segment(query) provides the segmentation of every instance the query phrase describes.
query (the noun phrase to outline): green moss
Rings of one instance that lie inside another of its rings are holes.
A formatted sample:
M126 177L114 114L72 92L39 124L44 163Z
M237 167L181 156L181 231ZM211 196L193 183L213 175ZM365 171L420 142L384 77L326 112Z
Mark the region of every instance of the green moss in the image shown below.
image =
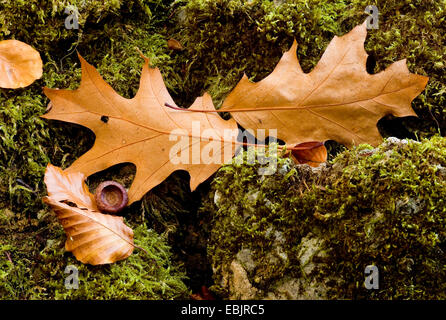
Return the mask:
M316 191L307 205L329 216L326 222L330 244L334 249L332 253L332 262L325 272L334 273L341 271L348 286L333 291L333 296L344 295L355 298L434 299L445 299L446 263L443 252L446 242L446 207L444 202L445 196L446 138L435 137L430 140L423 140L421 144L412 142L398 146L383 147L371 156L364 156L356 150L344 153L337 157L334 162L337 167L345 167L331 175L326 189ZM364 266L368 264L373 264L379 267L382 277L380 290L366 290L361 284L353 281L364 275ZM335 261L345 261L336 265Z
M13 205L19 202L27 203L31 203L36 200L34 196L33 192L39 184L43 171L42 163L45 163L49 161L43 149L49 145L49 132L43 120L34 118L34 115L44 109L41 97L17 96L13 96L5 100L1 98L2 102L0 109L0 120L1 142L0 152L1 156L0 165L0 203ZM18 183L18 178L29 185L27 188L24 184ZM35 210L35 205L30 207Z
M0 38L15 38L24 41L39 50L45 58L52 57L56 52L65 55L63 51L67 49L80 37L97 37L96 33L105 25L119 21L126 22L124 18L132 17L152 26L165 22L164 12L168 7L170 1L154 0L134 0L130 1L114 0L99 1L89 0L77 0L73 1L59 0L42 1L38 0L25 1L23 0L11 2L6 0L1 0L0 5ZM64 12L66 8L74 8L78 9L79 29L65 29L65 19L69 16ZM62 44L59 48L54 44Z
M295 226L296 221L283 216L287 210L295 212L289 204L291 192L284 194L285 190L293 190L292 198L296 197L295 193L303 192L306 184L311 184L312 174L308 167L294 167L291 159L279 157L277 165L279 169L275 174L262 176L258 175L259 163L226 165L218 173L212 184L211 199L204 204L201 210L201 214L206 215L212 214L211 230L208 251L214 270L214 280L216 284L221 283L222 267L230 263L241 249L250 249L256 257L258 266L255 273L249 275L258 288L265 289L275 280L280 279L285 274L299 274L296 254L287 255L291 258L284 264L268 263L268 254L274 251L275 244L274 231L287 232L293 240L286 243L286 250L296 250L295 244L310 230L311 226L303 219ZM217 285L213 289L221 295L225 291ZM239 155L246 160L248 156L248 152Z
M182 28L178 33L178 37L185 46L185 50L182 54L186 65L185 85L189 90L188 94L196 95L206 89L210 88L219 106L224 97L233 87L245 72L254 80L259 80L271 72L285 50L291 45L293 37L296 37L300 44L299 57L313 57L310 59L302 59L303 67L308 69L314 65L328 41L328 37L324 36L327 30L327 24L318 24L318 18L313 8L321 6L325 10L323 19L335 20L339 14L334 10L340 4L328 4L320 6L319 2L307 3L303 1L289 2L277 6L271 1L248 1L236 0L226 1L193 0L184 2L178 18ZM219 78L220 90L214 90L214 78ZM328 28L334 28L330 24ZM192 100L193 96L188 97Z
M445 299L446 263L444 252L446 241L446 190L446 138L435 137L421 142L394 143L390 140L376 149L365 145L343 152L325 169L320 173L313 172L308 166L291 167L288 159L279 159L279 168L287 165L290 169L262 178L256 174L258 165L227 165L220 171L213 183L214 194L202 209L203 214L212 214L212 228L209 249L210 258L216 270L215 276L216 290L221 293L225 289L218 286L221 282L223 273L222 267L229 264L241 249L248 248L254 252L257 268L248 275L252 285L268 293L275 280L288 276L299 278L303 276L298 256L300 241L310 232L325 241L325 248L329 254L310 276L320 282L332 278L340 278L340 282L329 287L328 298L366 299ZM265 263L276 245L270 230L281 231L285 240L283 248L288 257L285 262L277 264ZM380 290L366 290L363 284L365 267L372 264L379 268L381 280Z
M172 256L170 248L167 244L165 239L152 230L148 230L146 225L140 223L134 230L135 244L144 248L148 253L135 249L132 255L128 258L110 265L98 266L93 266L81 264L69 253L64 250L65 236L63 230L52 213L41 211L39 215L40 220L34 219L29 221L22 215L8 218L11 223L0 225L0 298L5 299L159 299L175 299L188 297L189 291L183 282L185 275L180 267L172 265ZM77 268L79 277L79 289L65 289L65 278L69 275L64 273L65 269L69 264Z
M137 92L143 61L135 47L151 59L151 65L160 67L169 89L175 95L183 80L172 69L174 53L168 50L166 42L170 35L164 27L169 25L170 1L128 1L121 7L122 1L86 1L86 6L78 5L81 18L79 31L64 29L64 20L67 15L63 13L66 3L61 1L43 3L39 1L14 3L0 1L0 25L11 32L0 33L0 39L15 38L33 45L41 54L44 64L44 77L25 89L15 90L0 89L0 134L2 138L0 145L0 208L24 213L34 220L39 210L44 209L40 198L46 194L43 175L47 162L65 168L93 145L94 136L89 129L63 122L50 121L39 118L45 111L48 101L41 89L44 85L51 88L75 89L79 86L81 74L80 65L76 55L76 50L90 63L94 65L107 82L120 94L129 98ZM159 232L172 241L172 233L177 230L179 215L195 210L198 204L191 205L187 174L172 177L177 182L168 188L176 199L167 202L164 191L166 184L150 193L144 201L127 208L123 214L133 218L137 217ZM90 177L88 181L92 191L104 179L119 181L128 187L134 177L134 165L120 165ZM88 277L92 278L97 271L99 277L111 270L89 269ZM24 248L18 261L28 261L26 257L35 248ZM137 297L128 289L122 287L121 298ZM165 295L158 294L158 298L175 297L167 286ZM107 291L99 294L104 297L111 294ZM146 292L153 299L157 293ZM176 258L172 265L182 264ZM14 25L2 21L16 21ZM57 297L53 292L46 297ZM158 279L164 287L161 274ZM44 21L36 21L43 15ZM118 269L117 273L123 273L123 269ZM49 273L43 273L42 280ZM120 293L114 292L116 298Z
M104 1L12 1L0 0L0 40L14 38L30 44L40 52L44 63L44 77L27 88L16 90L0 89L0 209L20 212L34 220L43 206L40 200L45 193L43 174L48 161L65 168L92 146L95 136L87 129L66 123L43 120L38 117L45 112L48 101L41 90L42 86L76 89L80 83L80 70L76 50L89 62L96 66L107 82L121 95L131 98L137 90L142 61L134 46L151 58L152 65L160 67L168 88L177 103L186 106L206 90L210 91L218 107L245 71L252 80L260 80L272 71L284 51L288 49L294 36L299 43L298 56L305 71L309 72L315 65L333 36L343 34L366 18L362 1L306 1L178 0L174 2L166 0ZM401 136L416 133L419 137L428 136L446 128L445 97L444 49L443 32L445 0L418 1L376 1L381 14L379 30L370 30L365 46L368 53L375 57L377 64L374 71L378 72L394 61L407 58L410 71L431 77L428 86L413 105L419 116L419 120L408 118L401 121L408 132L396 132ZM187 189L187 177L181 174L172 178L148 195L143 202L129 207L127 215L153 217L157 231L173 232L180 223L175 216L194 212L200 195L191 196ZM132 171L119 166L89 178L92 187L105 177L129 184ZM69 3L78 7L80 15L80 30L67 30L64 26L66 15L63 10ZM288 218L278 217L262 218L250 229L255 236L262 238L263 228L270 222L280 227ZM275 182L276 194L265 193L264 197L279 197L282 184L290 186L301 179L291 175ZM280 273L294 270L292 262L279 272L264 269L265 279L258 282L266 287L268 277L279 277ZM168 51L165 41L172 37L180 41L186 48L179 52ZM274 212L289 210L292 214L300 203L289 201L276 208ZM384 135L393 134L394 121L383 128ZM24 263L33 262L24 249L20 253ZM248 166L238 168L240 176L244 176L244 170L256 170ZM2 272L8 272L8 262L4 261ZM25 265L16 272L30 272ZM297 239L308 230L297 231ZM18 295L29 296L18 289ZM263 215L270 217L265 207Z

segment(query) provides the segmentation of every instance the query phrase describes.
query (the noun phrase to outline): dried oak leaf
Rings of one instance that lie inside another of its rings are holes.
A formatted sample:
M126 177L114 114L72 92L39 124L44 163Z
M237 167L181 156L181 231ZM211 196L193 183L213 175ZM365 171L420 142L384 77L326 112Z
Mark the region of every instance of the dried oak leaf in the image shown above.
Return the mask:
M142 71L139 90L133 99L126 99L115 92L101 77L96 69L79 56L81 62L82 74L80 87L76 90L59 90L44 88L45 94L51 99L52 109L41 117L80 124L91 129L96 136L95 145L65 170L69 173L81 172L87 176L119 163L131 162L136 165L136 176L129 190L129 204L139 199L147 192L167 178L173 171L182 169L188 171L191 177L190 186L192 190L214 173L225 162L230 161L235 152L235 143L237 135L237 125L234 119L224 120L216 113L206 113L184 112L165 108L164 103L175 104L168 92L158 68L149 68L149 61L146 57ZM198 109L215 110L210 96L206 93L203 97L197 98L190 109ZM106 117L107 121L102 121Z
M291 157L296 163L301 164L308 164L313 167L318 167L321 163L326 162L328 153L326 148L322 142L314 141L309 141L311 142L306 142L296 145L294 150L291 151Z
M382 139L375 123L386 115L392 114L398 117L416 116L411 107L411 101L422 92L428 82L428 77L412 74L408 70L404 59L392 64L385 70L376 74L369 74L366 70L367 54L363 48L367 32L365 23L356 27L346 35L333 38L315 68L308 74L302 71L296 54L297 44L295 40L289 51L285 53L272 73L264 79L254 84L245 75L225 100L220 110L229 112L243 128L258 129L277 129L277 137L292 146L302 142L334 140L349 146L360 143L379 144Z
M132 254L134 248L133 239L133 231L124 222L122 217L103 214L99 212L94 201L94 196L89 192L88 188L84 182L85 177L82 173L76 172L66 172L57 167L49 164L46 170L44 180L47 187L48 196L44 197L43 201L51 206L55 212L66 233L67 237L65 244L66 250L72 252L77 259L83 263L95 265L112 263L126 258Z
M17 40L5 40L0 42L0 87L14 89L22 87L26 87L42 76L43 66L40 55L37 51L27 44Z
M216 300L212 293L209 290L206 286L201 286L200 291L197 293L191 294L190 297L193 300Z
M172 50L179 51L183 50L183 46L182 45L178 40L172 38L167 41L167 43L168 49Z

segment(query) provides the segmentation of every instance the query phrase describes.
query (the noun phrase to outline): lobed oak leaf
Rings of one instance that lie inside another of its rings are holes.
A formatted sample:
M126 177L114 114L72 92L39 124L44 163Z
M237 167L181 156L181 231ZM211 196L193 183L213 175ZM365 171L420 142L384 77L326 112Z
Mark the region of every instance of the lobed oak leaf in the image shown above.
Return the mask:
M66 250L72 252L77 259L83 263L95 265L112 263L126 258L131 255L135 246L133 243L133 231L124 222L122 217L108 215L98 212L93 196L84 182L84 174L76 172L68 173L53 165L49 164L46 169L44 181L47 186L48 196L44 197L43 201L51 206L55 212L66 233L67 237L65 244Z
M245 75L225 100L220 110L229 112L241 126L255 130L260 129L277 129L277 137L289 145L295 145L301 142L334 140L348 146L361 143L376 145L382 140L376 124L382 117L392 114L398 117L416 116L411 107L411 101L423 91L428 81L428 77L409 73L404 59L394 63L385 70L376 74L369 74L366 70L367 54L363 48L367 32L365 23L356 27L344 36L333 38L320 60L312 71L307 74L302 71L296 54L297 44L295 40L289 51L285 53L272 73L264 79L256 83L251 83Z
M38 52L26 43L16 40L5 40L0 42L0 87L14 89L22 87L26 87L42 76L43 68L42 61Z
M52 105L50 111L41 117L75 123L89 128L94 132L96 139L93 147L65 170L69 173L80 172L88 176L116 164L128 162L136 165L136 176L129 190L129 204L139 199L147 192L160 183L176 170L187 170L191 177L190 186L192 190L214 173L222 164L231 160L235 152L235 143L237 136L237 125L234 119L224 120L216 113L186 113L164 107L164 103L175 104L168 92L158 68L149 68L149 60L144 57L145 61L141 74L140 87L134 98L126 99L117 94L100 76L96 69L79 56L81 62L82 74L80 87L76 90L59 90L44 88L45 94L50 98ZM206 93L203 97L197 98L189 109L204 109L208 111L215 111L211 97Z

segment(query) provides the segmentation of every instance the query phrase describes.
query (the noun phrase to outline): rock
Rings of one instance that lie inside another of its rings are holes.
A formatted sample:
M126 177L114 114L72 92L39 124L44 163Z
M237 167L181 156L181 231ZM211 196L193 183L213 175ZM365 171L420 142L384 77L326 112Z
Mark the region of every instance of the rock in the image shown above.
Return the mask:
M237 260L241 263L243 267L247 272L251 272L255 269L256 265L256 264L253 258L253 254L252 250L248 249L243 249L238 252L236 256Z
M288 260L288 256L286 252L284 251L282 247L278 246L277 246L275 251L278 257L279 256L283 261L287 261Z
M407 144L407 140L405 138L404 141L399 139L395 137L388 137L383 144L384 147L387 148L395 146L400 146L404 144Z
M358 152L358 155L361 156L369 156L373 154L377 150L372 148L371 148L369 149L365 149Z
M259 191L257 190L255 191L253 191L247 194L247 201L254 203L257 201L259 195Z
M381 148L387 149L391 149L395 147L401 147L406 145L409 143L419 144L420 142L415 140L409 139L401 139L394 137L388 137L381 146Z
M396 211L400 213L400 214L413 215L417 214L423 209L424 205L423 201L421 201L418 199L409 198L404 200L400 199L396 200L395 205L395 207Z
M274 289L274 291L267 292L266 299L271 300L320 300L326 298L326 290L322 283L318 283L314 281L309 282L303 279L286 278L277 285Z
M291 166L291 161L290 163L286 163L282 165L282 166L278 168L278 173L282 175L286 175L291 169L292 165Z
M242 299L243 300L256 299L257 289L252 286L248 278L247 273L241 264L234 260L230 266L230 270L232 274L231 280L228 282L229 288L230 293L231 291L230 299L234 300L238 300Z
M312 234L302 239L298 257L306 277L295 278L287 276L278 279L269 285L270 290L266 291L260 290L254 285L261 282L258 273L256 276L256 270L257 264L255 260L256 256L254 252L250 249L242 249L236 255L236 259L231 262L229 267L224 267L223 275L220 285L225 288L230 292L230 299L272 299L276 300L293 299L305 300L306 299L322 299L326 297L326 288L323 283L318 282L311 278L308 281L307 278L316 267L317 263L312 261L313 257L323 257L327 255L323 249L324 241ZM267 253L265 260L269 265L283 265L288 259L288 255L279 244L285 241L281 232L270 229L269 235L277 245L273 251ZM254 278L248 276L254 273Z
M324 240L316 237L312 234L309 234L301 240L300 247L298 254L298 258L303 271L306 275L310 275L316 265L312 262L313 257L317 255L323 257L325 253L322 251L324 242Z
M219 204L219 200L220 200L222 196L219 190L216 190L214 196L214 203L217 207Z
M231 197L220 197L218 213L212 223L209 256L214 268L214 278L228 298L235 299L392 299L446 298L446 277L444 248L446 229L444 222L444 200L446 196L446 138L436 137L420 142L390 138L375 148L360 147L345 151L337 156L334 163L312 168L307 165L293 165L291 175L279 172L262 180L256 175L256 166L239 166L224 171L224 180L231 184ZM363 284L365 266L376 265L389 284L386 290L368 290ZM278 167L283 168L287 161L278 157ZM221 193L228 188L223 184L218 184Z

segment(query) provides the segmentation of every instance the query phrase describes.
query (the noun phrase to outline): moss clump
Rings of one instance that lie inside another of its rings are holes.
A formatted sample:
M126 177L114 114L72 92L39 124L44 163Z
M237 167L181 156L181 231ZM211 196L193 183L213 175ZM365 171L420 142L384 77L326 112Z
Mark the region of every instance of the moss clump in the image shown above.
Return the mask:
M203 206L200 211L205 216L212 212L211 218L210 237L208 248L209 256L214 269L214 279L216 284L213 288L217 293L223 296L227 295L226 289L218 286L222 281L225 266L229 265L239 251L243 249L249 249L255 257L257 267L249 275L252 283L259 289L267 291L270 285L285 275L300 277L299 265L296 252L300 238L304 237L313 227L306 216L300 216L297 224L296 219L288 219L288 215L295 213L295 208L290 206L290 201L303 192L308 184L315 178L308 166L294 166L290 158L278 157L277 162L277 172L272 175L259 175L258 170L261 166L258 162L253 164L237 164L227 165L220 169L212 184L211 198ZM276 231L288 240L280 244L290 258L282 263L272 262L278 258L282 261L276 253ZM248 154L255 151L251 150L239 155L237 159L248 160ZM270 252L275 252L272 258Z
M186 70L185 85L192 94L189 99L206 89L213 93L218 105L245 72L254 80L259 80L271 72L285 50L289 48L294 36L299 42L299 58L304 57L301 62L307 71L314 66L337 27L337 21L344 4L324 2L322 6L319 1L286 1L277 6L273 1L216 0L192 0L188 1L176 1L182 3L178 17L182 29L178 33L178 37L185 46L183 55Z
M167 244L165 239L152 230L147 230L146 224L141 224L134 229L135 235L135 244L140 246L147 250L148 254L138 249L127 259L110 265L98 266L93 266L81 264L69 253L64 250L65 235L62 228L56 220L53 213L39 211L39 219L28 220L22 215L16 215L8 210L2 210L0 216L3 220L0 226L0 299L179 299L188 297L189 291L183 282L185 275L179 267L172 265L170 248ZM65 289L65 278L69 275L64 273L65 269L69 264L78 268L79 284L79 289Z
M334 169L324 190L316 189L307 200L306 206L326 215L327 234L330 245L333 249L331 255L332 261L327 266L325 271L333 274L342 273L346 286L332 291L333 296L345 296L355 298L394 299L445 299L446 279L446 259L444 253L446 242L446 138L435 137L421 142L393 143L388 139L385 144L368 156L368 151L360 152L361 148L341 154L334 160L335 166L343 170ZM379 266L381 282L380 290L366 290L360 280L364 275L364 269L367 264ZM338 265L335 261L344 261Z
M301 240L310 233L324 241L325 254L312 261L318 265L310 274L311 278L327 285L327 298L368 299L445 299L446 285L446 257L444 253L446 240L446 138L435 137L418 142L390 139L375 149L365 145L343 152L328 166L315 171L306 166L290 166L287 159L279 159L278 172L272 176L262 177L256 174L258 165L228 165L221 170L213 184L214 194L203 209L204 213L213 212L209 256L215 268L216 291L225 293L226 288L219 287L223 275L222 268L233 260L240 251L247 248L252 251L256 267L247 274L252 285L263 292L273 290L274 281L286 277L303 278L299 254ZM367 290L364 286L364 270L367 265L376 265L380 273L380 290ZM266 263L277 249L272 230L279 231L283 240L282 248L287 257L279 263ZM340 280L326 283L327 278Z
M153 0L133 0L129 1L115 0L96 1L92 0L76 0L72 1L60 0L52 0L48 1L32 0L28 1L20 0L14 2L4 0L0 2L0 38L7 38L12 37L22 40L39 50L46 57L50 57L57 53L63 53L72 42L83 36L97 38L97 31L111 22L124 21L130 16L153 26L166 22L163 13L171 1ZM71 10L76 9L77 13L79 29L65 29L65 19L70 15L64 12L67 9ZM107 43L108 39L102 38L102 43ZM62 45L56 48L54 44ZM93 31L92 35L89 31Z

